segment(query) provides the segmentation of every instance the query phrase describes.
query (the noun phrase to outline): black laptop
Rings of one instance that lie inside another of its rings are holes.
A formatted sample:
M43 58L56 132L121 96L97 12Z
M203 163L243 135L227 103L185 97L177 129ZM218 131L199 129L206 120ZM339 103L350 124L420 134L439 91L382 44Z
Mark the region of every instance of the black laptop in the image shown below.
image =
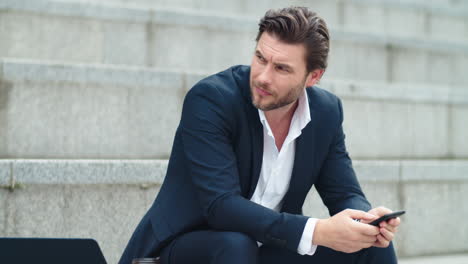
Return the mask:
M11 264L92 264L107 264L97 242L92 239L75 239L53 238L0 238L0 263Z

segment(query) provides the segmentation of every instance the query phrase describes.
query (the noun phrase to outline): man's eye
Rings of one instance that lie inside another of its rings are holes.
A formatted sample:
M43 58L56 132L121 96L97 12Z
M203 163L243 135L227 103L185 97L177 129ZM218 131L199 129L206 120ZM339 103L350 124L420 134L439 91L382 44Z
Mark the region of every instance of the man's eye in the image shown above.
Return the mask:
M275 67L277 68L277 70L284 72L289 72L287 68L280 66Z

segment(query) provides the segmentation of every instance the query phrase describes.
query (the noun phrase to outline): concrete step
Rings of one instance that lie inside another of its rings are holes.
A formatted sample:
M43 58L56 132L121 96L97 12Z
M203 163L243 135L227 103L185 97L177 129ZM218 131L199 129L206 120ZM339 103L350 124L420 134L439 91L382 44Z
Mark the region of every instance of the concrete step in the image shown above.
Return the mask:
M165 161L47 161L0 161L0 182L5 183L5 172L13 171L14 182L18 189L0 188L0 237L62 237L87 238L91 237L97 240L105 256L108 263L116 263L137 224L155 198L165 171ZM6 178L9 187L12 180Z
M158 192L166 171L167 160L17 160L0 160L0 200L2 204L0 210L0 236L41 237L94 237L99 242L109 263L116 263L132 232ZM463 204L468 198L468 160L399 160L387 161L355 160L354 165L357 175L368 198L374 206L383 205L394 210L403 209L408 213L401 218L403 222L395 242L399 257L412 257L443 254L454 254L468 251L468 230L464 224L468 215L468 208ZM314 189L309 195L304 206L304 214L316 217L327 217L327 211ZM415 259L409 260L403 263L421 263Z
M468 35L465 22L468 16L468 5L466 1L416 0L406 0L402 1L386 0L269 0L252 1L243 0L224 2L213 0L194 1L190 0L96 0L67 0L71 2L91 2L97 4L116 4L159 9L164 8L178 8L217 13L225 13L237 15L250 15L260 18L269 8L278 8L292 5L299 6L307 6L318 12L327 20L328 24L345 29L390 33L391 34L411 36L421 36L444 39L468 40Z
M442 263L447 264L464 264L468 263L468 254L464 253L466 254L449 255L437 256L423 257L409 258L405 258L399 259L399 263L402 264L438 264Z
M118 64L187 70L217 71L234 64L248 64L251 59L259 17L209 13L190 10L172 9L154 9L125 5L96 4L88 2L63 2L48 0L3 0L0 4L0 57L10 57L45 60L61 60L74 62ZM368 11L373 16L355 15L358 10L365 10L371 7L363 7L344 12L352 15L343 25L331 21L332 49L330 57L330 67L326 75L336 79L351 79L376 80L390 82L430 82L436 84L468 84L468 77L463 70L468 67L468 42L464 39L468 33L454 32L459 28L465 29L465 21L453 23L451 15L446 21L432 23L441 27L442 34L450 34L451 38L433 39L425 33L428 27L425 23L411 22L412 18L408 20L405 14L383 15L377 11ZM380 25L386 25L390 22L374 20L374 16L398 22L394 29L383 30ZM404 10L400 12L420 12L417 10ZM463 36L462 40L452 36ZM444 20L440 15L436 18ZM370 28L362 27L368 24Z
M0 158L131 158L169 158L174 133L179 121L184 94L206 74L109 65L95 65L51 63L9 59L2 59L0 63ZM380 82L325 80L319 86L332 91L343 99L345 111L345 127L348 149L353 157L362 159L395 158L468 158L468 144L464 127L468 120L468 91L462 87L421 84L388 84Z
M151 69L94 65L81 65L51 64L6 60L1 61L0 110L0 157L45 158L133 158L168 157L176 127L179 121L182 103L186 90L186 75L179 72L163 71Z

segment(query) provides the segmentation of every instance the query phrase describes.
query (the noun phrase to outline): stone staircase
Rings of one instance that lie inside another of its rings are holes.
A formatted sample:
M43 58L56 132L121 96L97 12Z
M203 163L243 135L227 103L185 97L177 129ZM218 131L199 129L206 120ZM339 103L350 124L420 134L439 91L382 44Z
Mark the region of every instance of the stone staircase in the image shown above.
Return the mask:
M168 0L0 0L0 187L0 236L94 237L99 242L109 263L116 263L134 228L155 197L163 180L174 133L179 121L182 101L186 92L201 78L235 64L250 64L258 20L268 8L289 5L308 5L325 18L331 30L332 42L329 68L320 86L333 92L343 99L348 147L364 190L372 204L407 210L396 245L399 256L407 257L468 252L468 225L464 224L468 215L464 202L468 197L468 138L464 129L468 128L468 13L468 6L462 1L309 0L295 1L264 0L258 1ZM304 208L305 214L324 218L328 213L313 189Z

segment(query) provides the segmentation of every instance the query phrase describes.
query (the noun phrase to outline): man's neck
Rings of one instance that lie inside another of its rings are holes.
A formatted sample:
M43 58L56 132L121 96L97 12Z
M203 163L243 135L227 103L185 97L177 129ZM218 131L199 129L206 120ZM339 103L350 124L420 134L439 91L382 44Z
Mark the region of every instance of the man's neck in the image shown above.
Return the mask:
M296 109L298 105L298 100L295 102L289 105L282 107L278 109L267 111L264 112L266 119L273 133L275 140L275 144L277 147L278 151L280 151L285 140L288 134L292 118Z
M273 127L282 127L286 125L288 126L288 128L298 104L298 100L295 101L295 102L277 109L272 110L268 111L264 111L265 117L267 119L268 123L273 130Z

